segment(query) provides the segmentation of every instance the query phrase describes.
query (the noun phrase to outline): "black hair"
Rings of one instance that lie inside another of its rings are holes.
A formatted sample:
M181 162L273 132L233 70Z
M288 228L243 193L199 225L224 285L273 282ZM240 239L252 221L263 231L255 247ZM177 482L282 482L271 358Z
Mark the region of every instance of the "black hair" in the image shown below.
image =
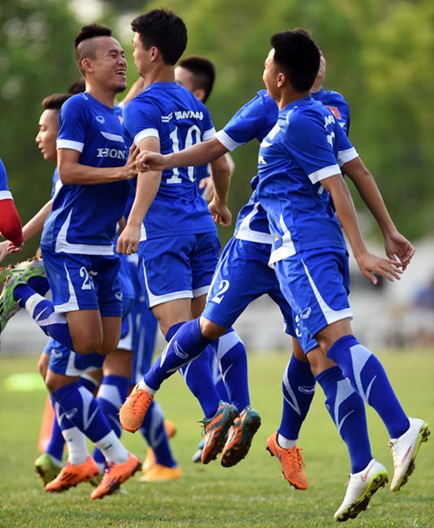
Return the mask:
M203 100L204 104L211 93L215 79L215 66L210 60L204 57L196 55L192 55L181 60L178 64L178 66L184 68L192 73L193 90L199 89L203 89L205 93Z
M85 40L100 36L112 36L112 30L108 27L104 25L100 24L91 24L82 27L78 33L75 38L75 48L77 48L79 44Z
M43 105L44 110L60 110L64 102L70 98L72 94L68 93L56 93L51 95L44 98L42 102L42 107Z
M81 77L70 85L68 89L68 93L74 95L85 91L85 80Z
M271 45L274 50L274 63L280 67L287 77L292 86L296 91L301 92L309 91L313 84L318 73L320 62L320 51L316 44L310 37L308 32L303 29L294 29L294 30L279 32L272 36L270 40Z
M182 19L169 9L155 9L134 19L131 24L132 30L139 34L141 42L147 51L152 45L158 48L163 60L166 65L175 65L185 50L187 43L187 29Z

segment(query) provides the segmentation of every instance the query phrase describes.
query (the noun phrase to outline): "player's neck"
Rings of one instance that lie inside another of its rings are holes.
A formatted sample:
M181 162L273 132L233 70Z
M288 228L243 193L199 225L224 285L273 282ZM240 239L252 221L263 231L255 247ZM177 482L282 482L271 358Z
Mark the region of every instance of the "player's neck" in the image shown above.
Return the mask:
M303 99L310 95L310 91L299 92L292 90L286 90L281 92L279 99L276 102L280 110L292 103L298 100Z
M161 65L161 66L154 68L143 75L144 85L146 87L154 83L161 82L174 82L175 79L174 74L174 67L170 66Z
M115 100L116 94L111 90L106 89L108 88L94 86L86 85L86 90L91 96L102 104L110 108L113 108L115 104Z

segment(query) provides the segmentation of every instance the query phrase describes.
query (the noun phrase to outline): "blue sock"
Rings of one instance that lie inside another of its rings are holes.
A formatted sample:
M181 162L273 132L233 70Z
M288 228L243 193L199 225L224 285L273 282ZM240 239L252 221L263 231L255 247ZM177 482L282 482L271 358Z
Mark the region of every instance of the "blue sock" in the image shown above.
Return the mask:
M244 344L236 332L231 327L218 341L216 351L222 374L224 383L228 393L230 403L236 406L240 413L245 407L250 405L250 400L248 382L248 374L246 349Z
M46 452L52 457L57 460L62 461L65 443L61 430L58 424L56 414L53 420L53 424L50 439L47 445ZM54 401L52 396L49 397L54 408Z
M133 318L134 324L132 349L134 352L133 361L134 365L140 356L141 371L142 375L150 369L154 353L158 327L158 321L151 310L140 308L140 305L133 307ZM133 371L137 370L135 367Z
M47 278L45 277L40 276L36 276L30 278L27 283L35 292L43 296L45 296L50 289L50 286Z
M168 330L165 337L166 341L166 342L170 342L170 341L175 334L185 323L186 322L180 322L172 325Z
M199 319L195 319L182 325L170 341L161 354L153 364L148 372L144 377L145 383L152 389L157 391L160 387L162 382L170 376L181 367L201 354L206 347L212 340L203 337L200 330Z
M117 375L108 375L103 377L97 396L97 401L99 406L108 422L118 438L120 438L122 430L119 419L119 410L123 402L126 400L130 384L130 379ZM105 463L105 455L97 448L94 449L93 457L96 462L101 464Z
M59 424L62 430L68 427L62 423L65 420L71 423L81 431L94 443L99 441L111 432L110 426L98 405L97 401L91 393L77 382L75 382L57 389L53 394L53 396L60 407L62 412L62 422Z
M352 335L347 335L335 342L329 350L327 356L335 362L341 369L345 377L349 379L352 385L366 402L375 409L385 424L391 438L398 438L409 429L409 421L393 390L383 366L377 358Z
M164 426L164 416L160 407L154 400L145 416L144 422L140 428L140 431L146 439L149 446L153 449L156 459L156 463L168 467L176 467L177 463L172 455L169 443Z
M302 424L306 417L315 393L315 379L311 371L310 363L298 360L293 354L286 368L282 381L283 403L283 409L281 423L278 432L284 437L290 440L297 440Z
M219 405L220 399L219 395L215 387L210 366L208 354L214 354L213 350L210 351L206 350L212 347L207 347L204 353L200 354L197 358L181 368L180 372L183 377L185 382L192 393L198 400L204 414L205 419L209 419L213 417L217 411Z
M46 335L52 337L63 345L72 350L73 349L71 336L65 314L55 312L53 303L36 292L27 284L20 284L13 290L13 295L19 306L25 309Z
M90 376L85 375L87 374L82 374L79 379L79 383L88 390L91 394L95 395L95 392L98 386L98 382L93 378Z
M351 473L357 473L363 470L369 463L372 457L367 429L366 416L363 400L357 393L351 385L348 380L344 378L339 367L335 366L328 369L319 374L316 379L321 386L326 397L326 407L348 449L351 463Z
M217 356L217 352L219 341L218 339L211 345L207 347L202 355L206 355L207 358L210 365L211 372L213 383L215 387L221 401L230 402L231 400L228 394L225 383L224 383Z

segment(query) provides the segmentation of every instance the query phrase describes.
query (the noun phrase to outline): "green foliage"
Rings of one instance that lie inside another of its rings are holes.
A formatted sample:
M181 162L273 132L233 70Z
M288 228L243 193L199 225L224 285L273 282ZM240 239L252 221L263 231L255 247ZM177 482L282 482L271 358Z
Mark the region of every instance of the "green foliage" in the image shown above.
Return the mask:
M125 493L107 497L100 501L90 501L91 486L85 483L60 494L46 494L32 466L38 454L36 447L42 411L46 397L42 382L39 390L20 391L15 377L15 385L11 383L11 375L36 371L37 358L13 358L4 356L6 350L0 359L0 419L1 437L0 462L2 469L0 477L0 526L4 528L28 526L32 528L58 527L104 528L108 527L127 528L204 528L219 526L230 528L329 528L336 527L333 516L346 491L345 484L349 470L347 453L325 408L323 392L318 388L298 443L302 447L310 489L297 492L282 478L279 462L264 450L267 437L279 426L281 409L281 376L287 361L286 354L263 353L249 355L249 372L252 404L262 415L262 424L246 459L233 468L224 469L215 461L206 466L191 463L190 459L200 438L200 408L188 391L181 377L176 375L166 381L157 396L167 418L175 422L178 431L170 444L184 474L179 481L151 484L139 483L135 477L122 486ZM362 528L431 528L434 496L434 474L433 437L420 448L415 472L402 490L394 494L386 487L373 497L369 509L349 524ZM412 416L421 416L433 425L434 419L432 376L434 371L434 351L418 352L413 350L379 355L406 411ZM373 455L385 465L391 475L393 470L391 457L386 448L389 436L377 415L368 408L368 419ZM127 448L143 458L146 452L145 443L139 432L133 435L125 433L122 439Z
M7 168L10 186L23 221L27 221L50 198L51 186L51 178L54 167L43 160L34 141L38 130L38 122L42 110L41 103L42 99L51 93L67 91L69 85L79 77L75 64L73 48L73 40L78 24L65 3L52 0L3 0L0 12L0 31L2 35L2 42L0 50L0 74L2 81L0 89L1 120L0 133L1 155Z
M269 38L275 32L296 26L308 28L326 56L328 65L325 87L341 92L349 101L352 113L350 136L361 156L376 178L392 215L399 229L412 238L422 237L432 231L434 214L431 201L434 194L434 180L430 175L434 160L434 126L430 111L434 104L432 57L434 50L434 4L429 0L368 0L361 2L346 0L272 0L265 2L218 0L172 0L165 4L183 17L188 27L189 41L186 53L204 54L216 63L218 79L208 104L217 129L221 128L237 109L263 88L262 78L263 62L269 48ZM7 166L12 190L24 222L47 200L50 189L51 166L43 161L34 143L42 98L55 91L63 91L78 76L73 57L73 38L80 25L96 20L87 20L82 7L79 18L60 0L3 0L0 12L0 30L3 37L0 52L0 71L3 80L0 92L2 126L0 130L1 154ZM104 0L103 20L114 28L125 48L130 65L129 76L131 84L136 77L131 52L131 33L129 24L133 17L149 9L162 7L160 0L119 2ZM253 143L234 151L236 167L230 204L234 215L249 197L249 181L256 172L257 144ZM231 228L220 231L225 242L233 232ZM366 234L379 236L372 222ZM35 244L28 244L27 253L31 252ZM356 199L359 209L365 207Z

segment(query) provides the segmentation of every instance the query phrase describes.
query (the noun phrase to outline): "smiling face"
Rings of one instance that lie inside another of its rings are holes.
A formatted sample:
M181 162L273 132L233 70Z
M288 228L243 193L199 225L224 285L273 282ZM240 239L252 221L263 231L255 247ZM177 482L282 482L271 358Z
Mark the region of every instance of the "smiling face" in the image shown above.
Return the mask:
M42 114L39 121L39 131L35 139L36 142L45 160L51 161L57 163L56 141L58 132L58 120L59 110L47 109Z
M92 38L93 50L90 56L82 61L83 70L86 81L90 81L94 84L96 83L110 89L115 93L119 93L125 90L127 83L126 75L127 63L124 52L117 40L111 37L103 36Z

